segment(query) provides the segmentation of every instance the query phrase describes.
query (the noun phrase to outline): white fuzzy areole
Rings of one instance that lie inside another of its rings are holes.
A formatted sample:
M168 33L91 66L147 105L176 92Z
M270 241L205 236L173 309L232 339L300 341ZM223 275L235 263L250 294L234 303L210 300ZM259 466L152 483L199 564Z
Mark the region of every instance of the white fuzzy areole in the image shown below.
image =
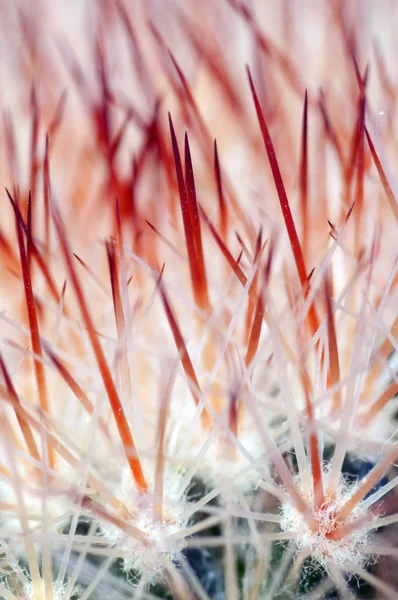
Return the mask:
M318 524L318 528L314 531L309 527L303 515L292 504L283 504L281 508L282 517L281 528L285 531L293 532L298 554L302 551L308 551L310 557L327 571L330 560L343 570L347 562L362 567L368 562L369 556L364 551L369 541L369 527L360 527L349 532L340 539L335 540L326 537L336 529L336 515L356 491L358 484L350 484L345 478L341 476L336 496L332 501L327 495L324 504L319 508L314 509L313 515ZM368 510L359 504L354 509L345 523L349 524L361 519L368 518L375 519L376 517L370 516ZM303 497L312 505L314 501L313 490L303 486L298 476L296 484ZM324 484L326 488L329 473L324 471Z
M123 473L118 495L122 500L132 516L127 520L128 524L138 529L144 541L127 534L119 528L105 521L101 523L101 533L112 545L116 547L123 561L124 571L141 574L145 574L148 584L162 581L167 561L175 559L185 546L184 538L174 540L173 535L181 533L186 524L183 501L179 493L181 478L181 474L177 472L171 473L166 470L164 493L163 517L161 521L154 517L154 502L152 493L144 494L139 493L131 481L131 475L127 469Z
M46 600L46 595L45 584L44 580L41 580L41 587L42 589L38 592L34 590L34 586L31 582L27 583L24 587L23 593L24 595L22 596L23 600ZM53 600L64 600L66 587L61 585L57 585L53 584Z

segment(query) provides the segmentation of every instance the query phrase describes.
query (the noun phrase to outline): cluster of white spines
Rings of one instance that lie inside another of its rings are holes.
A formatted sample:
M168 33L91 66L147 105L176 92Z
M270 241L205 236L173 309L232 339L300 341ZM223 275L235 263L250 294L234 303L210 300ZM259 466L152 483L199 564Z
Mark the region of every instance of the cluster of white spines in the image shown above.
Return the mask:
M340 537L334 538L332 534L336 531L341 524L338 520L338 515L343 507L356 491L358 484L348 481L346 477L341 475L337 489L334 494L327 493L322 504L313 508L313 515L316 525L315 527L310 526L304 515L291 503L281 503L281 530L292 533L297 553L301 553L312 560L314 568L319 565L329 572L331 563L344 572L349 564L359 567L364 567L371 557L366 551L369 544L369 521L373 521L377 518L359 504L355 507L344 525L358 524L350 531ZM299 475L296 479L297 488L307 502L314 506L314 497L313 488L303 485ZM324 481L327 485L330 470L324 467Z
M185 489L181 490L181 483L183 474L178 471L166 469L167 474L163 497L160 501L154 496L153 491L143 494L139 492L131 481L131 475L126 468L122 473L121 481L117 496L124 502L129 514L125 522L133 528L134 533L127 533L120 528L104 520L100 521L100 530L101 534L111 547L116 549L123 562L123 569L135 576L144 576L148 584L163 580L167 564L179 557L185 545L185 539L183 533L186 526L185 499Z

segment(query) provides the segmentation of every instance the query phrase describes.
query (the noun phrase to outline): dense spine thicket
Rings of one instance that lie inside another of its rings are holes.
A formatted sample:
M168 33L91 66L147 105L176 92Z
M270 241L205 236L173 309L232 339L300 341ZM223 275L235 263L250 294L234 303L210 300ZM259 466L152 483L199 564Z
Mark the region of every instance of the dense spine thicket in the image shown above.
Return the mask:
M0 233L0 596L8 600L96 600L115 598L245 600L281 598L398 598L396 524L398 439L396 435L398 262L396 239L398 216L393 166L397 155L397 76L393 50L398 5L384 1L376 5L341 0L269 3L234 0L171 2L107 0L98 4L19 0L2 7L0 179L2 183Z

